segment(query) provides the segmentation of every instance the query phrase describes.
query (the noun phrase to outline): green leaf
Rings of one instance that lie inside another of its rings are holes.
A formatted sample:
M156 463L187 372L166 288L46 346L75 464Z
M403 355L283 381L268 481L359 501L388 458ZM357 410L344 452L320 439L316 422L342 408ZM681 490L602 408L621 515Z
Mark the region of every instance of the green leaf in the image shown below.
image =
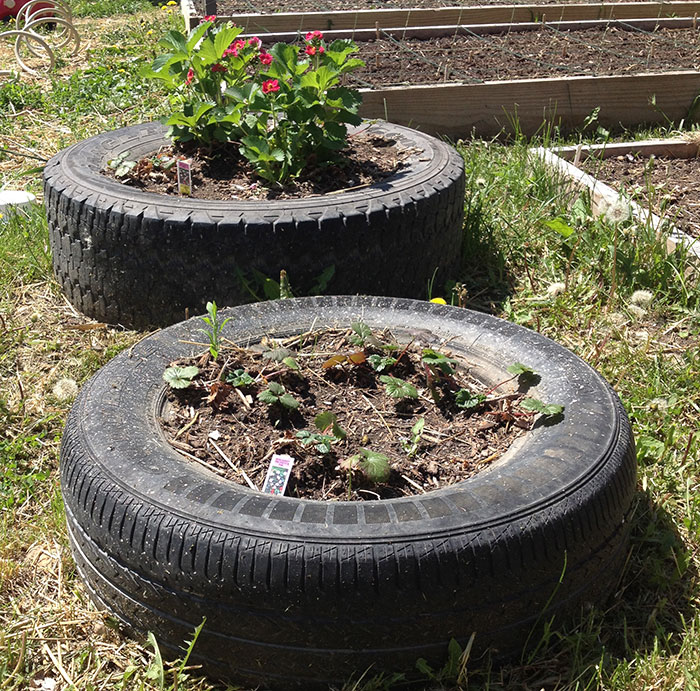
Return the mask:
M545 416L554 416L563 412L564 406L557 404L544 404L541 400L533 398L527 398L520 402L520 407L526 410L540 413Z
M240 368L235 370L227 376L227 383L231 384L235 387L241 388L251 386L254 382L253 377L245 370Z
M517 376L524 375L534 375L535 373L534 369L519 362L517 362L507 367L507 371L512 374Z
M268 383L268 390L272 393L277 396L281 396L285 393L285 389L283 385L275 381L273 381Z
M392 367L397 361L397 359L391 356L383 356L376 354L368 356L368 361L370 365L376 372L380 373Z
M192 379L199 373L199 368L192 366L183 367L173 366L166 369L163 374L163 379L168 383L171 388L180 389L187 388L192 383Z
M354 333L349 336L350 342L355 345L364 345L365 341L372 336L372 332L369 326L361 321L351 323L351 329Z
M389 463L389 459L386 455L362 448L361 451L362 459L357 464L370 481L378 483L387 481L390 475L391 471Z
M282 363L286 365L289 369L295 370L299 370L300 368L299 364L297 362L292 356L283 358Z
M417 398L418 394L417 389L410 383L402 379L386 375L382 375L378 378L385 384L387 394L394 398Z
M280 398L269 389L271 388L267 388L257 394L257 399L266 404L271 405L276 404Z
M462 409L472 409L478 407L482 402L486 400L486 395L479 393L474 393L464 388L463 388L455 393L455 404Z
M329 428L336 422L337 418L335 414L330 411L325 411L318 414L314 419L314 424L317 429L321 432L325 432Z
M279 398L279 403L286 408L291 410L299 408L300 404L292 395L288 393L283 393Z
M411 434L414 439L420 438L421 434L422 435L425 423L425 418L420 418L413 426L411 430Z
M575 229L566 223L561 217L557 217L557 218L550 220L544 222L544 225L558 233L562 237L566 239L575 233Z
M447 356L432 349L424 349L422 352L422 359L425 364L434 369L436 369L446 376L450 376L454 374L455 370L453 366L457 361Z
M150 663L146 671L146 677L150 680L154 681L159 689L163 689L165 681L164 678L164 671L163 660L156 637L150 630L147 636L147 643L153 648L154 654L153 659Z
M293 356L293 352L289 349L285 347L278 347L267 351L263 352L262 357L265 359L271 360L277 362L284 362L285 358L290 358Z

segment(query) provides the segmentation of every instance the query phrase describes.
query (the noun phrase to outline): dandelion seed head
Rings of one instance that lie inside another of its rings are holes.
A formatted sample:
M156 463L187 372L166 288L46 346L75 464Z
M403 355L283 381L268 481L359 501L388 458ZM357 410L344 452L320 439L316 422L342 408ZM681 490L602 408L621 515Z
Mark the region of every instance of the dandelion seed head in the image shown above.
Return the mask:
M605 219L612 223L622 223L632 217L630 202L620 196L615 202L609 205L605 212Z
M547 294L549 298L554 298L566 291L566 284L562 282L553 282L548 286L547 290Z
M54 384L53 393L56 398L60 400L69 400L74 398L77 396L79 389L77 382L75 380L68 378L61 378Z
M650 291L644 290L638 290L633 292L630 301L632 304L644 307L650 304L653 299L653 295Z
M646 315L646 310L642 307L636 304L630 304L628 308L631 314L638 319L640 319Z

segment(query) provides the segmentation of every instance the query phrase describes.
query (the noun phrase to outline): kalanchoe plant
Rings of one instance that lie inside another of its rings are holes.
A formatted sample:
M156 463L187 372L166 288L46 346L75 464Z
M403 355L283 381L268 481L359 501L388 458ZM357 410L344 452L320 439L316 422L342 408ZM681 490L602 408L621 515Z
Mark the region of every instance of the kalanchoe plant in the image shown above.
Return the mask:
M342 76L365 63L351 56L358 48L350 39L336 40L327 45L320 31L307 32L303 48L278 42L267 52L258 37L240 39L242 28L229 23L215 24L215 17L208 17L186 36L175 30L168 31L159 44L166 52L156 57L151 66L141 69L142 76L162 80L172 91L171 100L172 114L163 121L169 126L169 136L176 142L193 141L202 145L211 145L215 142L237 142L241 154L252 163L258 175L269 181L279 183L298 176L309 161L331 160L347 144L347 125L361 123L357 112L361 99L358 92L341 85Z

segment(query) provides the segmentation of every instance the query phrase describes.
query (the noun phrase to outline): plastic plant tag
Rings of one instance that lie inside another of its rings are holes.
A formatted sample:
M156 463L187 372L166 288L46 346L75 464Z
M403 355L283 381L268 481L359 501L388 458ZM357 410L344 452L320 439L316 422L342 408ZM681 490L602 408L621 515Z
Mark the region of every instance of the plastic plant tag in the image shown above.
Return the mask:
M178 191L180 195L191 195L191 161L178 161L177 163L177 169Z
M276 454L272 456L263 487L262 492L266 494L277 495L283 495L285 491L294 461L291 456Z

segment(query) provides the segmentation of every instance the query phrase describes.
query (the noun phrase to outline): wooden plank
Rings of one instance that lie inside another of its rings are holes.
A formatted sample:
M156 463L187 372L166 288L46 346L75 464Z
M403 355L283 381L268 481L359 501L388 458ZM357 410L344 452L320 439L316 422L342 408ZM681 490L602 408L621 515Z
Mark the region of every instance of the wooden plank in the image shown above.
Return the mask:
M458 25L420 27L397 27L382 29L336 30L326 31L323 36L328 40L350 38L358 42L384 37L388 35L400 40L411 38L426 39L448 36L476 34L480 35L493 34L501 34L542 30L543 26L542 22L523 22L519 23ZM583 20L579 21L547 22L547 26L560 31L573 31L593 28L616 27L624 30L632 28L648 31L653 31L659 28L673 28L678 29L696 27L698 21L689 17L675 18L650 18L623 20ZM265 42L295 42L298 38L300 32L264 33ZM254 34L243 32L241 36L248 37Z
M516 119L519 131L529 136L539 132L544 125L559 125L566 131L582 126L586 118L599 106L598 122L605 127L632 126L647 123L679 122L687 117L700 89L700 71L680 71L660 74L596 77L579 77L498 81L480 83L395 87L362 91L364 101L359 112L366 118L385 118L393 122L412 126L427 132L455 138L471 136L491 137L503 132L514 132Z
M496 24L539 21L571 21L605 19L609 18L626 19L656 17L692 17L700 13L700 2L674 0L669 2L627 2L619 3L528 5L492 5L426 9L355 10L261 14L240 14L218 17L222 21L232 21L243 28L248 33L270 33L301 32L317 29L325 31L332 30L373 29L377 27L440 26L462 24ZM191 26L195 25L201 18L189 14Z
M636 142L620 142L581 146L558 147L551 150L557 155L567 161L582 161L592 155L602 159L624 155L630 153L645 157L658 156L687 159L700 157L700 141L677 139L656 139Z
M596 145L577 147L563 147L551 149L540 147L529 150L532 155L540 158L566 180L570 189L588 192L592 213L597 216L605 214L612 207L621 204L628 206L633 217L641 224L648 225L659 233L663 232L667 233L666 248L669 253L673 252L679 245L683 246L693 255L700 258L700 241L680 230L666 218L662 218L635 201L629 199L612 187L588 174L569 161L569 156L579 156L583 158L594 153L604 151L603 157L643 151L648 155L656 153L670 157L683 158L690 158L698 155L698 143L681 140L653 140L646 142L629 142L604 145ZM668 152L676 152L681 155L675 156Z

